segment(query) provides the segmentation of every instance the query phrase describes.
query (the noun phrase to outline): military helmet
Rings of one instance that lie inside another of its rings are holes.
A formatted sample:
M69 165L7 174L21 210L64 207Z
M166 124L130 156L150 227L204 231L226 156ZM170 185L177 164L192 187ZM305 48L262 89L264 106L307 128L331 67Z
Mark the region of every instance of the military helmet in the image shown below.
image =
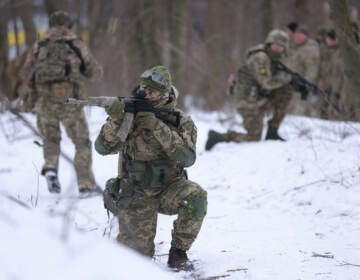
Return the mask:
M156 66L155 66L150 69L146 70L141 74L140 79L140 86L144 87L148 87L163 93L168 92L170 91L172 82L170 73L168 69L164 66L160 65Z
M72 21L70 16L67 12L61 11L57 11L53 13L52 13L49 18L49 25L50 27L59 26L66 26L69 28L73 27L72 26Z
M275 29L271 31L266 38L265 43L266 44L270 44L275 43L284 46L285 49L288 49L289 41L289 37L286 33L286 32L279 29Z
M317 30L317 34L318 36L322 36L322 37L327 35L327 33L332 29L328 26L326 25L323 25L319 26Z

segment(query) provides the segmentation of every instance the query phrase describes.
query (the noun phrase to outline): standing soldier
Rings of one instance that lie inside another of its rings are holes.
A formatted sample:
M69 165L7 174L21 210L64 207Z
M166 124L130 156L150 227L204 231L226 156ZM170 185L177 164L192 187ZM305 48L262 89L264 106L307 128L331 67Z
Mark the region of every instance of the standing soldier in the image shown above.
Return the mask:
M29 98L27 94L36 95L36 103L33 111L37 114L37 125L44 138L44 153L45 163L40 173L46 177L49 191L53 193L60 193L61 187L57 176L59 159L61 134L60 129L60 121L64 126L67 134L75 145L75 154L74 163L76 171L79 191L83 195L87 195L95 191L95 184L92 166L91 143L89 137L89 132L84 112L81 106L63 104L66 98L84 98L84 78L91 78L100 79L102 75L102 69L93 57L84 42L71 30L72 22L68 13L61 11L57 11L50 16L49 22L50 28L47 32L45 38L37 41L29 51L22 71L22 75L27 87L24 100L34 100L33 96Z
M285 30L287 34L289 37L289 43L288 56L295 43L294 42L294 37L293 39L296 29L297 31L298 26L297 22L291 22L286 25Z
M194 164L196 156L196 145L197 131L192 119L181 111L175 108L178 92L171 84L171 77L167 68L163 66L157 66L145 71L141 76L139 86L132 92L136 97L141 94L150 107L178 114L178 121L171 123L158 118L149 108L128 108L122 101L117 101L106 107L109 117L103 126L95 144L95 148L100 154L105 155L119 152L119 177L108 180L104 194L105 207L118 217L120 231L117 240L145 255L153 256L155 248L154 241L157 223L157 214L178 215L174 223L172 234L171 248L169 254L168 265L173 268L187 270L192 268L186 253L199 233L207 208L207 193L197 184L187 179L185 168ZM117 136L126 119L125 112L131 112L136 115L124 142Z
M275 64L276 60L281 62L285 60L289 42L289 37L284 31L276 29L269 33L264 43L253 48L248 51L246 64L238 70L238 75L234 91L235 100L238 112L242 115L244 128L247 130L247 134L233 131L229 131L225 134L221 134L212 130L209 131L208 138L205 149L210 150L216 143L223 142L228 142L257 141L261 140L263 125L263 120L266 112L270 111L273 113L272 117L268 122L268 129L265 138L267 140L279 140L284 141L284 139L278 135L278 129L282 121L286 114L286 110L291 98L290 90L293 88L290 85L291 79L290 75L277 69ZM307 89L303 88L304 94Z
M340 108L345 102L343 94L344 79L343 66L338 40L335 30L329 29L325 37L324 43L322 44L320 49L321 51L320 69L318 82L318 86L323 89L328 98L331 102L333 104ZM332 106L331 107L327 101L326 103L324 99L319 99L318 104L320 113L320 117L327 119L334 119L334 113Z
M289 54L288 66L294 71L304 76L304 78L312 83L316 83L318 77L319 65L320 56L318 43L314 40L309 38L309 34L308 29L304 26L300 25L295 31L293 37L293 45ZM316 114L311 107L312 106L311 102L314 102L310 99L307 103L300 100L299 95L293 95L288 111L295 114L304 115L310 115L314 116Z
M351 23L352 29L355 39L356 43L359 44L360 44L359 28L359 26L357 22L353 21Z

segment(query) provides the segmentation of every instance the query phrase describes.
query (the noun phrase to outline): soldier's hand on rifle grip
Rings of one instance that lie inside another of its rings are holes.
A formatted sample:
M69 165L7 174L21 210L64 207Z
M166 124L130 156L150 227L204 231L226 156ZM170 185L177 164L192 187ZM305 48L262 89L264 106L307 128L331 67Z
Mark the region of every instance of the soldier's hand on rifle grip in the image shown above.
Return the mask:
M308 94L309 92L307 87L300 83L298 81L293 79L290 83L294 90L300 92L301 96L301 100L307 100Z
M115 101L109 105L105 106L105 110L108 115L116 122L116 121L120 122L123 118L124 110L125 106L124 102L120 101Z
M128 100L125 99L124 101L125 105L124 110L125 112L135 114L139 112L152 112L153 110L153 108L151 104L148 100L144 99Z
M298 89L298 90L301 94L301 100L307 100L308 94L309 94L308 90L306 86L300 85Z

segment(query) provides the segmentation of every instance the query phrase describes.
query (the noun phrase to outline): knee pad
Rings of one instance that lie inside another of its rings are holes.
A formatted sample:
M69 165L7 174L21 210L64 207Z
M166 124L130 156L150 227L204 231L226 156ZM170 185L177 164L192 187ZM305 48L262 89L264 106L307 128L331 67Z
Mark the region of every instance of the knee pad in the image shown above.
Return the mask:
M187 213L190 218L196 220L200 220L206 215L207 207L207 195L206 191L201 191L199 192L195 192L189 195L185 200L187 207Z

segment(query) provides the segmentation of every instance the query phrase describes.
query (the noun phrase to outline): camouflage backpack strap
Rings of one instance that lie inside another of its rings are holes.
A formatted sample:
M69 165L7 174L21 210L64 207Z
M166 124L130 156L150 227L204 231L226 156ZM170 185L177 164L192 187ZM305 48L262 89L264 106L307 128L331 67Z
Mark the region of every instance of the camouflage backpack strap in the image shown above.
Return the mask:
M266 53L265 48L266 47L262 44L259 44L247 50L247 58L251 57L250 56L259 52L263 52Z
M49 41L49 39L45 38L46 39L42 39L38 41L38 49L37 56L39 52L40 47L41 48L44 48L48 45Z
M80 68L79 68L81 73L84 73L86 69L85 61L84 61L83 57L79 48L75 46L73 41L71 40L70 40L66 41L66 42L71 49L72 49L79 59L81 61Z

